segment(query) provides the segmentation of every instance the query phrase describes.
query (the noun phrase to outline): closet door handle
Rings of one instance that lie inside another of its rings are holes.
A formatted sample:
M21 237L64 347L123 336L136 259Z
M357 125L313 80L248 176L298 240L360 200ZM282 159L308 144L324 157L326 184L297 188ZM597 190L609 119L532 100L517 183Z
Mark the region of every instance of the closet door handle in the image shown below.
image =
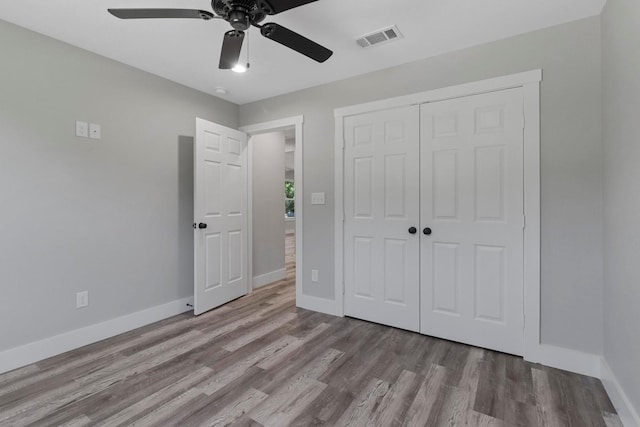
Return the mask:
M207 228L207 224L205 223L199 223L198 226L199 229L205 229Z
M427 227L423 229L423 234L426 235L431 235L432 231L431 228Z
M411 234L416 234L417 230L416 227L410 227L408 231Z

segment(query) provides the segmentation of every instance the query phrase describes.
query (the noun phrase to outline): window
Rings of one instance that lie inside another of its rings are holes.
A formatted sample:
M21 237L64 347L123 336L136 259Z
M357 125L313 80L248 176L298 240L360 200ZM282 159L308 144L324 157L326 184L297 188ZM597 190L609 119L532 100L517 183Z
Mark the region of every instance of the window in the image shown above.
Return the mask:
M286 180L284 184L285 202L285 217L290 218L295 218L295 186L293 181Z

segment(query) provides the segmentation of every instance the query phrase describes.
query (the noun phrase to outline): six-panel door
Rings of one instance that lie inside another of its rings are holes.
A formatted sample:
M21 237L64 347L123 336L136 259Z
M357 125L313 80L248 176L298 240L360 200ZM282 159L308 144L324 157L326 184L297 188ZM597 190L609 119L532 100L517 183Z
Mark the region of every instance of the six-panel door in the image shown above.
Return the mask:
M515 354L522 354L523 346L523 100L521 88L496 92L421 105L421 226L432 229L432 234L421 236L421 333Z
M247 136L242 132L200 119L196 119L194 191L195 253L194 314L200 314L248 293L247 262L247 233L248 229L247 214Z
M419 110L418 105L345 118L345 194L344 198L345 214L344 232L345 268L345 314L409 330L419 331L419 234L410 234L409 229L418 227L419 195L419 136L418 132Z

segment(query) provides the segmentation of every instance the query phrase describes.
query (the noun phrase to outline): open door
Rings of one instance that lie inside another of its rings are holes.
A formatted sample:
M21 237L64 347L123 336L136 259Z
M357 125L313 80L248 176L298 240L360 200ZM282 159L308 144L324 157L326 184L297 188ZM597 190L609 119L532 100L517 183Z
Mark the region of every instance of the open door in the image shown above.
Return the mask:
M247 137L245 133L197 118L196 123L194 170L194 263L195 270L194 297L194 314L198 315L246 294L248 290L248 230Z

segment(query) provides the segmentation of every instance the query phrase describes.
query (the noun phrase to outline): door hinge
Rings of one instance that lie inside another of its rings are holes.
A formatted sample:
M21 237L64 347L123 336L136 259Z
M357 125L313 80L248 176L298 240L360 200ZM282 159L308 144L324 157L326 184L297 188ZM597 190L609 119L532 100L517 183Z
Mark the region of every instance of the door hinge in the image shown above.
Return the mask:
M345 215L343 211L341 214L341 220L344 224L345 219Z
M524 113L522 115L521 123L522 129L525 129L526 123L526 121Z
M522 228L524 229L526 226L526 219L525 215L523 215L521 216L521 220Z

